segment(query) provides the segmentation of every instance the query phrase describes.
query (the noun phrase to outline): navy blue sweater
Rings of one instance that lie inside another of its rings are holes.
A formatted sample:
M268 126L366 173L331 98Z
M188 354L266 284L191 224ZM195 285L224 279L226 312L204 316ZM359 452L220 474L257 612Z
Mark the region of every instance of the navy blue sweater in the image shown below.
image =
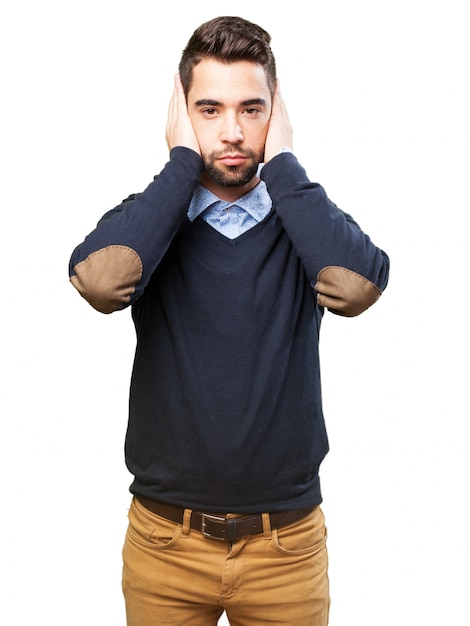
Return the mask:
M195 509L217 512L248 512L275 511L317 504L322 500L318 475L328 444L322 409L318 349L319 328L325 307L344 316L359 314L378 299L388 280L388 259L350 217L331 203L322 187L310 182L293 154L280 154L263 167L262 174L273 202L273 210L261 223L232 241L198 218L193 224L185 216L203 167L199 156L187 148L175 148L168 164L143 193L134 195L106 215L72 255L70 270L72 283L97 310L108 313L131 304L137 339L130 394L129 421L125 445L127 466L135 478L130 488L133 493Z

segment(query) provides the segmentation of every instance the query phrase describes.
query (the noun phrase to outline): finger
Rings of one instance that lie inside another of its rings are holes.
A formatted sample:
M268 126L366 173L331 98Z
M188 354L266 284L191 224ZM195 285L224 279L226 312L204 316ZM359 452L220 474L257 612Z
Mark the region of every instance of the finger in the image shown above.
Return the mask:
M180 76L181 75L177 74L175 76L175 92L177 100L178 106L181 106L182 108L186 108L186 99L183 87Z
M287 118L287 109L282 95L279 80L276 85L273 97L273 105L272 109L274 114L279 116L283 118Z
M176 91L176 86L174 86L174 87L171 98L170 99L168 107L168 117L169 117L174 114L175 108L175 103L176 97L175 99Z

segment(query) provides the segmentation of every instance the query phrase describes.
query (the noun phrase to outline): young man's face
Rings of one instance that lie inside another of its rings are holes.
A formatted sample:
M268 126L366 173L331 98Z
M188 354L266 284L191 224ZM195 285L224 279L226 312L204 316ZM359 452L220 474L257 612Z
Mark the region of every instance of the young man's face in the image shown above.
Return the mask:
M247 61L238 61L228 64L209 58L201 61L194 67L192 83L187 99L189 115L199 143L205 168L201 182L220 197L236 194L241 195L253 187L257 181L256 174L259 163L263 161L264 149L271 111L272 100L264 69L260 65Z

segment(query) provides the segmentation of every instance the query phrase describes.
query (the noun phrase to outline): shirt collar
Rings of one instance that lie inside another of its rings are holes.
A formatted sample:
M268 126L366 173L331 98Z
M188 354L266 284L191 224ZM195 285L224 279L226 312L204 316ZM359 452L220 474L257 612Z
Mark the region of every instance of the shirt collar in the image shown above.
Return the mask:
M272 202L265 184L261 179L256 186L246 194L233 202L224 201L219 198L213 193L201 185L198 186L192 198L188 211L188 218L192 222L208 208L220 202L220 208L226 208L232 205L236 205L244 210L259 223L271 210Z

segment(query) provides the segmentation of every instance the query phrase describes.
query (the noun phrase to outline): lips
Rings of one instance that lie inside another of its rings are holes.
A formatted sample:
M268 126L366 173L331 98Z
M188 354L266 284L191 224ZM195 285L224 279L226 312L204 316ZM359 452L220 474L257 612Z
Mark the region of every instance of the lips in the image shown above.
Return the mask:
M240 165L245 162L246 158L246 157L238 154L234 154L232 155L225 155L219 159L220 162L227 166L236 166Z

